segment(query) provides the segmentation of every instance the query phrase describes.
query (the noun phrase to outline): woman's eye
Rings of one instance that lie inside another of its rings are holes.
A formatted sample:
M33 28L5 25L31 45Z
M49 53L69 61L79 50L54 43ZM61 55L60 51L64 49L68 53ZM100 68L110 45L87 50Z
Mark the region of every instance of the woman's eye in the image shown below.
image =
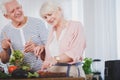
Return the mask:
M47 19L47 17L45 16L42 18Z
M51 16L53 14L48 14L48 16Z

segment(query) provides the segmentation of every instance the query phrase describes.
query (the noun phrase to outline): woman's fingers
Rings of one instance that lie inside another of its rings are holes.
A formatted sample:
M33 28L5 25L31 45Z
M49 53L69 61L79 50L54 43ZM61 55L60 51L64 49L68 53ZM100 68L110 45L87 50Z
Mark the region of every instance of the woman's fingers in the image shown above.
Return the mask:
M37 57L39 52L39 47L37 47L39 46L35 47L34 52L34 53Z
M40 56L44 49L43 47L39 46L37 46L34 50L34 52L36 56Z
M40 54L42 53L44 49L42 48L41 48L38 53L38 55L42 55Z

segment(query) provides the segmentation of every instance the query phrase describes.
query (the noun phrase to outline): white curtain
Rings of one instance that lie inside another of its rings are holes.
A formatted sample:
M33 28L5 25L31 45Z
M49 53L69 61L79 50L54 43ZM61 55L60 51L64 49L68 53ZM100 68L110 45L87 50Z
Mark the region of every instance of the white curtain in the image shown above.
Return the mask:
M116 0L116 14L117 26L117 49L118 55L118 59L120 59L120 0Z
M117 47L116 26L116 14L115 16L116 11L115 4L115 0L83 0L84 2L84 23L86 30L87 39L87 43L86 56L95 59L95 58L103 60L101 62L103 65L101 65L101 69L102 75L104 74L104 61L108 60L112 60L117 59Z

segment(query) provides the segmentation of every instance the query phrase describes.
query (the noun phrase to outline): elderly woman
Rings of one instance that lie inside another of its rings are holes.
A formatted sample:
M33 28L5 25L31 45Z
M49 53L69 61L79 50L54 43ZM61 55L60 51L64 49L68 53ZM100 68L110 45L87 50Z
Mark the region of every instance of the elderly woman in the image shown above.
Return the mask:
M48 71L55 72L67 72L68 77L69 76L78 77L85 77L84 71L83 71L81 63L83 55L84 50L86 46L86 41L85 39L83 27L81 23L77 21L67 20L64 18L62 8L54 1L48 1L42 4L44 5L41 6L40 13L41 17L49 24L52 25L52 29L50 31L48 39L46 46L46 52L45 61L43 63L41 70L47 69ZM39 52L39 47L38 47L35 49L36 55L40 55Z

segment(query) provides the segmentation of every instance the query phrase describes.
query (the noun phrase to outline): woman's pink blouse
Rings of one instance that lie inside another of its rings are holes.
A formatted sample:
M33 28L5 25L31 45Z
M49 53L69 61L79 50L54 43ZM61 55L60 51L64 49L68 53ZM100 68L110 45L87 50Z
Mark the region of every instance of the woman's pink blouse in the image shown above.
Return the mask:
M73 59L73 60L74 61L69 64L74 63L80 61L81 61L81 60L83 56L84 51L86 46L86 42L85 38L84 31L83 27L81 23L76 21L69 21L67 28L66 26L67 30L62 38L59 42L60 43L59 48L60 54L64 54L63 53L67 55L68 56ZM50 58L51 57L50 52L48 47L51 42L53 38L53 35L54 29L51 29L49 34L46 46L45 50L46 48L46 60Z

